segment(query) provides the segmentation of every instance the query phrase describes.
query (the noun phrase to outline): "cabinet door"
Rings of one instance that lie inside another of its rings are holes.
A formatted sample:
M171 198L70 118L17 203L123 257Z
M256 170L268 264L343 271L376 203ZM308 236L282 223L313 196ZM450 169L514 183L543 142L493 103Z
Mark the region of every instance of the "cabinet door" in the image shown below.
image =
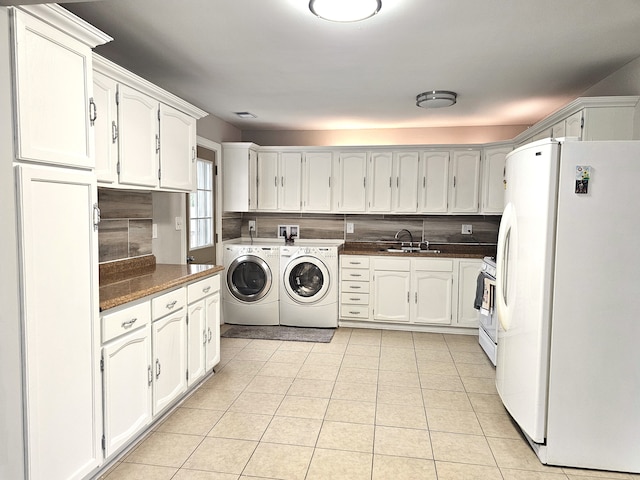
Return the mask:
M205 300L204 299L188 305L188 373L188 387L197 382L205 373L205 350L207 341L206 310Z
M478 311L473 306L476 292L477 278L483 262L479 260L460 260L458 268L458 293L457 316L457 325L469 327L478 327Z
M116 101L117 83L112 79L98 72L93 72L93 83L94 101L96 105L97 116L94 123L95 131L95 171L98 182L109 184L117 182L118 144L117 135L117 108Z
M19 10L14 10L15 96L17 155L20 159L86 168L94 168L93 131L90 121L95 112L92 103L92 54L90 48L59 30Z
M368 185L368 211L373 212L391 212L391 188L393 173L393 160L391 152L375 152L370 155L367 175Z
M295 152L284 152L280 154L280 180L278 206L280 211L299 211L301 208L302 192L302 154Z
M411 282L413 299L411 299L412 311L411 317L414 323L437 324L450 324L452 319L452 311L451 304L452 296L453 274L449 272L415 271L412 276Z
M258 152L257 157L257 209L261 211L278 210L278 186L279 182L278 167L278 152Z
M393 195L393 204L392 211L399 213L415 213L417 209L418 199L418 190L419 152L399 152L394 155L394 172L395 180L392 185Z
M452 179L450 187L450 213L476 213L478 210L480 167L480 151L454 151L452 161Z
M153 367L154 371L153 396L153 412L154 416L168 406L182 393L186 391L187 385L186 375L187 371L187 343L186 310L182 309L152 323Z
M194 175L196 156L196 122L194 118L176 109L160 103L160 187L188 192L194 189Z
M338 211L345 212L364 212L366 208L366 164L367 154L364 152L357 152L353 153L341 153L338 160L339 181L338 190Z
M448 208L449 161L450 157L449 152L426 152L422 154L420 173L421 188L420 192L419 207L420 212L425 213L446 213Z
M332 210L332 170L333 154L330 152L314 152L305 154L304 173L304 196L303 207L305 211L328 212Z
M103 346L103 359L104 363L103 380L105 453L108 458L151 422L152 415L152 390L151 341L149 324L123 336Z
M583 116L583 112L579 111L565 119L564 124L565 125L564 134L568 137L576 137L582 140Z
M158 165L159 137L158 102L152 98L125 85L119 83L118 90L119 159L119 180L120 184L150 187L156 187L158 183L159 169Z
M206 319L207 327L206 336L207 334L206 353L206 372L212 370L220 361L220 313L221 309L220 300L220 293L218 292L205 298Z
M400 322L409 322L410 316L410 305L409 301L410 283L410 272L406 271L381 271L375 270L374 274L373 319L377 321Z
M84 478L100 464L102 458L101 387L99 362L100 352L98 310L98 270L97 233L93 224L93 206L97 201L95 177L92 172L50 167L16 166L16 175L21 269L22 315L25 401L25 430L28 444L25 456L31 478Z
M498 147L494 148L486 148L484 154L482 192L482 212L488 214L501 214L504 207L504 172L506 155L512 150L510 147Z

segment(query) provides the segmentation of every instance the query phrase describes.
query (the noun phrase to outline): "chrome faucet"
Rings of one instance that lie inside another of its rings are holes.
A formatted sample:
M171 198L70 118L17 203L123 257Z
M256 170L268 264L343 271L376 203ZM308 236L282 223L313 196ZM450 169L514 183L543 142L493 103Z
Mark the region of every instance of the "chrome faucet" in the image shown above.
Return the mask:
M408 229L401 229L395 234L394 238L397 240L399 239L400 235L404 232L409 235L410 239L410 243L413 244L413 237L411 233Z

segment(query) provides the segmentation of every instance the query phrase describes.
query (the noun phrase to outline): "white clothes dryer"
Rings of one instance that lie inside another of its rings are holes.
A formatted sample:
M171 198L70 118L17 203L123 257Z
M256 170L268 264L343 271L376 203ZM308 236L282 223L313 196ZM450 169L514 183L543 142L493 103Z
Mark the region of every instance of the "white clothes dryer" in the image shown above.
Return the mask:
M225 323L248 325L279 325L279 261L280 257L279 246L271 245L251 245L243 242L235 244L225 244L223 253L226 276L225 286L223 290L223 318Z
M334 328L338 327L338 245L306 245L284 246L280 249L280 266L282 279L280 301L280 324L289 326Z

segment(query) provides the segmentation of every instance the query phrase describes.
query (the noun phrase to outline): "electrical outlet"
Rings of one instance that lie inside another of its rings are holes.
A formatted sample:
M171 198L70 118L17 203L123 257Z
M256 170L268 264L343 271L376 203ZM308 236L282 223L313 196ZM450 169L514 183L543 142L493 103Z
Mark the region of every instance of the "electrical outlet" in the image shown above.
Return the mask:
M462 224L461 234L472 234L472 225L468 224Z
M354 223L348 222L346 225L346 233L354 233Z
M158 227L156 223L153 223L152 226L152 239L154 239L158 238Z
M248 223L248 227L249 231L255 233L256 231L256 221L254 220L249 220Z
M175 217L175 230L177 231L181 231L183 227L183 221L182 217Z

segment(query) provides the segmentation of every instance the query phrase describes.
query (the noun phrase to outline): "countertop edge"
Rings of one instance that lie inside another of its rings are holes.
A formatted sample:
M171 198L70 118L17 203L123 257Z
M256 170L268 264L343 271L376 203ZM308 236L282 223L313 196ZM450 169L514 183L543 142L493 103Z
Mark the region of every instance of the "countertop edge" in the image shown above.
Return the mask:
M199 279L214 275L225 269L220 265L211 265L208 269L183 276L150 287L126 294L121 296L100 301L99 306L100 314L105 311L143 298L176 287L178 287Z

